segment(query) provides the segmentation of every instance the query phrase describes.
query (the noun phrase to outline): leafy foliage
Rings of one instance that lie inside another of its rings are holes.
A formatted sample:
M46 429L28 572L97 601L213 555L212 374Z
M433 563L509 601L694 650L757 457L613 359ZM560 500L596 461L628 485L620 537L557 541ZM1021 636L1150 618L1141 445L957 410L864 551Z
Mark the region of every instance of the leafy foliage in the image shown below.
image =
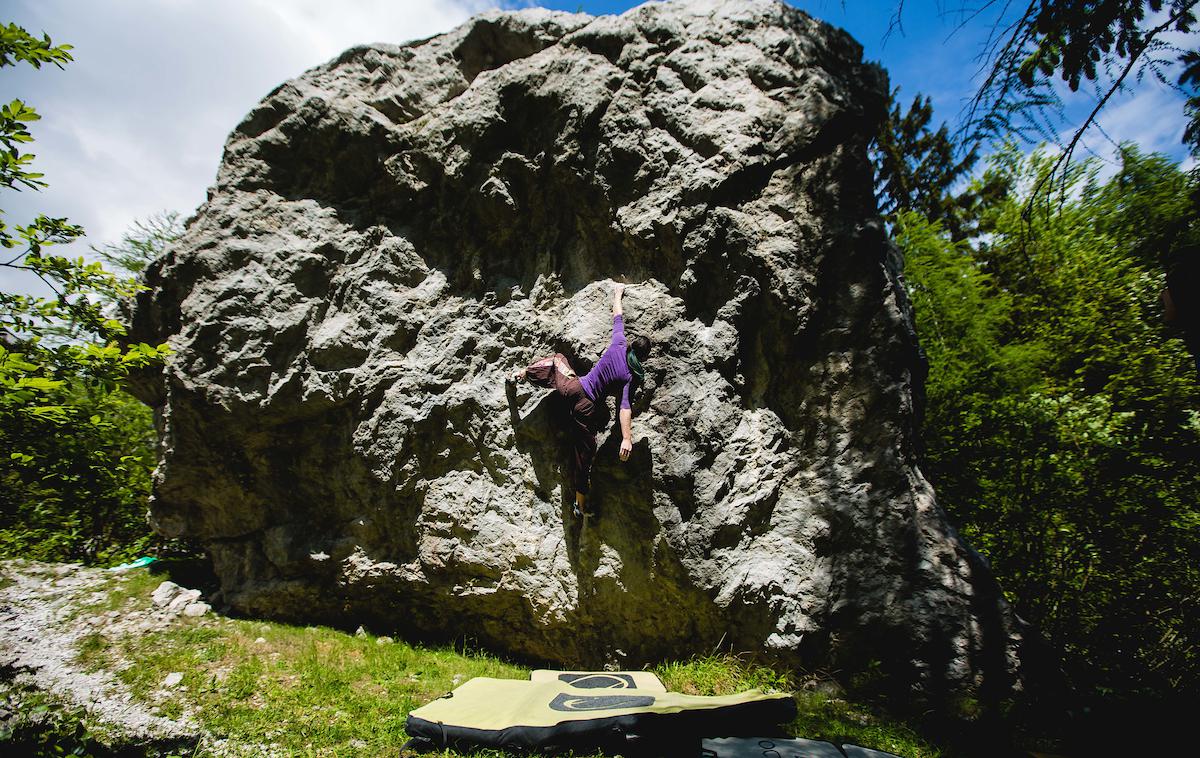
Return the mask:
M27 62L35 68L40 68L43 63L50 63L62 69L65 63L74 59L68 51L74 48L70 45L54 46L49 36L44 34L41 39L29 34L26 30L14 23L0 24L0 67L12 65L16 62Z
M1074 92L1084 79L1095 81L1099 74L1098 66L1106 56L1114 56L1118 59L1131 59L1138 55L1151 40L1145 27L1147 11L1157 14L1163 10L1164 0L1041 0L1035 13L1031 4L1026 16L1029 20L1028 33L1032 49L1016 71L1021 84L1033 88L1038 74L1049 76L1058 73ZM1165 28L1188 32L1196 22L1190 7L1196 3L1177 0L1169 4L1169 16Z
M987 73L968 110L965 128L972 142L982 139L1038 138L1056 141L1056 122L1063 104L1054 87L1054 78L1064 81L1072 92L1088 81L1096 88L1096 105L1053 163L1053 170L1039 179L1045 187L1071 159L1076 145L1114 94L1126 88L1131 78L1140 80L1148 75L1167 83L1166 68L1179 60L1187 67L1190 53L1179 49L1167 36L1191 35L1197 31L1196 0L1031 0L1017 4L988 2L971 12L972 17L998 9L983 57ZM1195 129L1184 139L1195 145Z
M1123 169L1108 182L1100 182L1094 162L1068 164L1064 189L1048 214L1023 214L1028 196L1054 167L1056 158L1037 151L1027 159L1010 146L992 157L990 177L1018 190L985 211L993 234L973 247L950 241L942 228L908 212L896 220L922 339L931 361L925 434L928 472L943 504L963 525L964 532L988 557L1020 614L1033 621L1064 655L1072 682L1086 692L1132 695L1194 692L1200 677L1200 528L1200 389L1184 344L1162 324L1159 299L1164 280L1157 253L1187 232L1189 177L1170 161L1125 148Z
M916 211L931 221L947 223L956 239L963 237L958 209L970 203L970 193L964 193L957 197L950 194L954 184L972 169L978 158L977 151L971 150L961 158L956 158L956 148L944 123L935 133L928 128L933 115L929 97L915 96L906 113L895 99L900 90L891 94L891 103L874 144L873 156L876 172L876 188L881 213L889 214L902 210Z
M5 450L0 462L0 553L22 552L44 557L100 560L123 557L150 540L144 514L152 455L150 412L118 389L128 371L160 362L167 353L166 345L120 344L126 328L112 316L115 304L141 289L135 280L106 271L101 263L51 253L51 247L81 238L83 229L62 219L39 216L29 224L8 228L0 218L0 247L17 253L0 266L31 272L53 292L52 298L0 291L0 449ZM42 175L31 170L32 155L20 152L33 139L27 125L40 118L33 108L17 100L0 109L0 185L16 190L46 187ZM72 59L69 45L54 46L49 37L36 38L14 24L0 25L0 67L24 61L38 68L46 62L61 67Z
M116 340L125 334L121 323L105 315L103 304L129 297L140 288L135 282L105 271L101 264L47 253L49 246L70 242L84 234L82 228L63 220L40 216L31 223L11 230L0 219L0 246L8 250L19 248L17 255L0 265L32 272L56 294L53 299L0 292L0 327L6 335L7 348L2 356L9 376L17 372L30 379L39 378L44 382L25 383L18 389L26 402L38 399L28 392L47 391L66 374L85 377L110 386L130 369L144 366L162 357L161 349L136 344L127 350L118 350ZM0 151L9 160L0 167L0 183L11 189L44 187L40 174L28 170L32 155L20 153L19 145L32 141L27 124L39 117L34 110L17 100L0 110ZM53 46L48 36L37 39L14 25L0 25L0 66L23 60L38 67L48 61L60 66L71 59L68 45ZM61 337L98 339L103 345L81 345L69 340L46 346L42 338L48 334ZM61 420L71 411L66 406L40 414L52 420Z
M33 138L28 129L28 123L41 119L35 110L20 100L15 100L0 106L0 143L4 149L0 153L0 185L18 190L22 186L32 190L46 186L41 174L29 170L33 155L19 152L18 145L32 142ZM39 39L30 35L21 27L11 24L0 24L0 68L24 61L39 69L43 63L51 63L61 69L72 57L69 52L71 45L53 46L49 36ZM6 247L13 247L8 242L10 238L0 223L0 239Z
M61 407L75 412L48 419L44 414L0 412L0 439L7 460L0 460L0 553L39 559L120 562L145 552L158 541L148 528L145 513L155 455L155 439L151 410L121 390L110 392L78 380L66 380L46 394Z
M109 758L116 755L125 758L182 758L183 754L192 755L194 738L170 738L151 741L137 738L137 744L124 744L128 739L115 739L98 728L93 717L80 707L66 704L55 698L26 684L17 684L0 680L0 711L8 716L0 724L0 750L11 756L77 756L81 758Z
M1200 52L1194 51L1188 51L1180 58L1184 68L1178 79L1178 86L1191 93L1185 103L1185 113L1188 118L1188 123L1183 136L1183 142L1191 147L1192 155L1200 155Z
M0 747L9 755L50 756L93 756L106 752L87 725L84 710L62 705L29 688L2 684L0 688L4 710L17 716L0 724Z

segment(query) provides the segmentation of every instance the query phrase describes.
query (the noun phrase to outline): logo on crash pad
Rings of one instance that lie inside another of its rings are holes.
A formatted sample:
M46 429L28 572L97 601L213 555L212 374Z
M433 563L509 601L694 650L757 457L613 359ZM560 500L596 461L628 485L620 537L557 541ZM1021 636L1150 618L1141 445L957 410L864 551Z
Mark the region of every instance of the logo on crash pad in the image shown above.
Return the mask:
M631 689L636 687L633 677L628 674L605 674L599 673L579 674L563 673L558 676L559 680L569 684L573 687L584 689Z
M575 712L620 709L646 707L654 704L655 698L651 696L639 695L605 695L599 696L558 693L548 706L553 710L564 712Z

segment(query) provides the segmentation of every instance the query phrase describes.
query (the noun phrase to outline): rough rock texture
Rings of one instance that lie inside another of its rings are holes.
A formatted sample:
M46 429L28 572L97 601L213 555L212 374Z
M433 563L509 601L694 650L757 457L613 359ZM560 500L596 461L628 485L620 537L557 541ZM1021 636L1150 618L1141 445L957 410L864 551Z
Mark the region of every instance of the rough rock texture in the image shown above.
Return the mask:
M163 441L151 516L161 533L199 538L210 551L228 603L245 613L398 629L409 636L466 637L515 654L572 665L633 664L717 648L760 651L786 664L861 666L873 660L930 695L992 682L1001 692L1017 680L1021 631L983 563L949 527L912 458L916 338L874 205L866 145L881 114L886 79L847 35L779 2L702 0L641 6L617 18L530 11L489 14L427 41L355 48L273 91L231 134L216 184L179 243L152 267L134 314L134 339L169 342L175 351L162 377L143 377L138 392L161 410ZM635 401L633 458L618 462L619 431L601 433L592 498L602 517L582 530L569 517L570 483L554 399L526 388L506 393L504 373L558 350L584 372L610 340L609 277L649 282L626 295L628 325L655 340L646 386Z

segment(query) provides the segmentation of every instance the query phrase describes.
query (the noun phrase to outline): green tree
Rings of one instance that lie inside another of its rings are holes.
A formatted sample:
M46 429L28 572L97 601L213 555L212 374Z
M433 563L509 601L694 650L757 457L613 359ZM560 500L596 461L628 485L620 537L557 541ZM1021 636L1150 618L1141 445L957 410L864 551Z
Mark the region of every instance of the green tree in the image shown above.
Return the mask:
M960 187L977 162L978 152L970 148L963 155L944 122L935 132L930 128L933 112L930 99L917 94L906 112L896 100L898 89L890 95L887 113L872 147L872 158L875 169L877 198L880 212L888 216L907 211L916 213L929 221L942 224L954 240L961 240L987 230L979 226L982 208L1001 199L1009 190L992 174L985 174L983 178Z
M989 170L1010 186L1024 189L987 209L991 235L973 246L952 243L942 229L913 214L901 214L897 224L922 339L930 358L925 466L942 502L987 556L1014 604L1063 654L1073 682L1086 692L1194 695L1200 678L1200 500L1200 393L1185 346L1162 323L1159 295L1164 281L1157 250L1183 224L1190 178L1169 160L1125 147L1122 171L1102 182L1094 162L1066 164L1061 191L1047 214L1026 215L1028 196L1056 167L1056 157L1037 152L1027 158L1010 145L993 156Z
M1200 52L1194 51L1187 51L1181 58L1183 69L1178 78L1178 84L1189 96L1185 103L1185 113L1188 118L1188 123L1183 136L1184 143L1190 145L1193 156L1200 156Z
M990 26L977 58L981 63L981 80L960 121L959 141L964 149L995 140L1043 141L1058 144L1064 105L1055 84L1061 80L1073 92L1088 84L1094 91L1095 105L1062 146L1049 172L1040 179L1046 192L1029 193L1030 198L1045 198L1049 183L1062 178L1060 171L1071 161L1080 142L1114 95L1150 77L1190 95L1183 108L1190 121L1183 140L1196 152L1200 147L1200 57L1196 49L1200 0L1023 0L1016 2L986 1L974 4L959 3L938 10L960 16L962 26ZM902 30L906 0L895 0L890 31ZM1182 72L1171 82L1173 66L1182 65Z
M933 115L930 99L917 94L907 112L903 112L896 98L899 93L898 89L890 95L890 105L875 142L874 157L880 212L886 215L902 210L916 211L930 221L943 222L955 218L954 211L958 203L951 193L953 186L963 175L968 174L978 159L977 151L971 150L959 159L945 123L935 132L928 128Z
M8 227L0 214L0 247L15 253L0 266L31 272L53 292L52 298L0 291L0 450L0 551L33 553L42 557L104 559L135 548L149 536L144 516L152 445L148 412L117 390L129 370L159 362L167 353L166 345L119 344L126 329L111 314L113 304L138 291L137 281L105 271L101 264L51 253L53 247L80 238L84 230L64 219L39 216L28 224ZM37 190L47 185L42 175L32 170L33 155L22 151L33 139L28 126L40 117L30 105L15 99L0 109L0 185L11 190ZM0 68L25 62L39 69L45 62L61 67L72 60L69 45L54 45L48 36L35 37L14 24L0 25Z
M49 392L62 386L64 376L82 376L111 389L130 368L144 366L161 359L165 348L139 344L121 350L116 340L125 334L121 323L105 314L104 303L127 298L137 291L137 283L105 271L101 264L49 253L51 247L82 237L83 229L64 220L40 216L29 224L9 229L0 213L0 247L18 252L0 265L34 273L55 295L49 298L6 292L0 293L0 327L7 343L0 351L0 404L16 413L60 423L75 413L69 404L38 402ZM33 108L18 99L0 109L0 184L12 190L44 188L42 175L31 170L33 155L22 152L22 146L33 141L28 126L40 117ZM40 68L45 61L61 67L71 60L70 45L54 46L48 36L36 38L14 24L0 25L0 68L23 61ZM48 334L81 338L47 343L42 339Z

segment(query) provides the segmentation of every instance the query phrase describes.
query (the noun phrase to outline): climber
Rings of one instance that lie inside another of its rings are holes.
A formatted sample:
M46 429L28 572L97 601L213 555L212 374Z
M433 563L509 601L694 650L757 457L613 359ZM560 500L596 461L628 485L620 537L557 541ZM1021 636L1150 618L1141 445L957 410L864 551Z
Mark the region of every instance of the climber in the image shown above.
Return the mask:
M624 330L622 299L625 284L616 283L613 292L613 332L611 343L591 370L580 379L561 353L537 361L525 368L514 372L510 377L512 382L528 381L534 385L553 389L567 401L570 418L569 428L572 436L574 453L572 470L575 490L574 514L579 517L588 515L585 506L589 485L591 465L597 445L595 436L603 413L599 405L609 393L616 395L619 401L619 417L622 434L619 457L622 461L628 460L632 451L631 406L630 399L636 386L644 383L644 372L641 363L649 355L650 341L644 336L633 336L627 341Z

